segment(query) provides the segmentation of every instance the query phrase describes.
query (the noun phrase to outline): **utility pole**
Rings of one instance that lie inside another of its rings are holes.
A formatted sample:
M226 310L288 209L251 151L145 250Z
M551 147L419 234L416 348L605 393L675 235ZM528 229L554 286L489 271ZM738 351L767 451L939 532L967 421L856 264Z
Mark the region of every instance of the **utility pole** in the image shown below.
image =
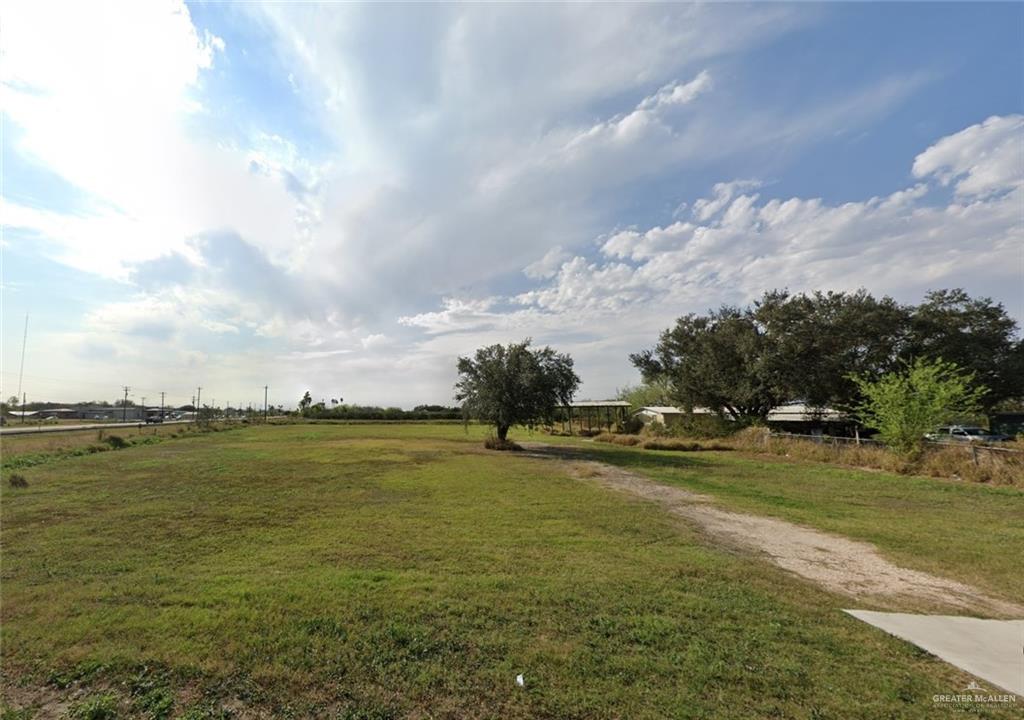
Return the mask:
M24 363L27 341L27 332L29 316L27 312L26 313L23 337L23 343L19 373L18 386L18 395L22 395L22 424L24 424L25 402L25 394L22 389L22 384Z
M200 420L201 392L202 387L198 387L197 392L195 408L195 411L197 422Z
M163 420L164 416L164 400L165 392L161 391L161 400L160 415L161 421Z
M266 384L264 387L265 394L264 403L264 422L267 423L268 421L268 407L267 403L268 397L268 387Z
M127 403L128 393L131 387L127 386L123 386L124 394L123 406L122 407L123 413L122 422L126 422Z
M142 401L142 405L140 417L140 421L144 421L147 415L146 406L146 397L142 395L141 399Z

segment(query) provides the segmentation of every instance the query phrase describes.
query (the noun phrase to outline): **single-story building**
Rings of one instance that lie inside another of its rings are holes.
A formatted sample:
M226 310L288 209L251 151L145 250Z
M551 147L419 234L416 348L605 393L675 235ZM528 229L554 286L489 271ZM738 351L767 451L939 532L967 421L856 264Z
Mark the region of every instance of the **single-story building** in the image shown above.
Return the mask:
M769 427L775 430L797 434L823 435L850 435L857 421L840 411L828 407L816 408L798 400L777 407L769 412L767 419Z
M667 426L680 422L690 414L684 409L672 406L650 406L639 408L633 415L645 425L653 422L657 422ZM701 407L695 407L692 411L692 416L716 416L717 414L712 409Z
M802 402L792 402L777 407L768 413L767 424L774 430L799 434L850 434L855 421L833 408L814 408ZM672 406L651 406L639 408L633 415L645 425L654 422L660 423L668 427L682 422L689 416L685 409ZM692 411L692 417L714 417L718 415L714 410L704 407L695 407ZM730 415L725 415L724 420L731 420Z

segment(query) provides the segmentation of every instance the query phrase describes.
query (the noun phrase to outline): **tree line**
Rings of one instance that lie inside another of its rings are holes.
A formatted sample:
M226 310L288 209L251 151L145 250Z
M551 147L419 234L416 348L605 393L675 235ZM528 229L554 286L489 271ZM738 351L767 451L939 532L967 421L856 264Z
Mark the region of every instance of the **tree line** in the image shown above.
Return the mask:
M437 405L420 405L410 410L394 407L367 406L344 403L342 398L323 399L315 403L307 390L299 402L297 414L308 419L333 420L454 420L462 418L462 408Z
M745 307L725 306L704 314L687 314L662 333L656 346L629 356L652 391L684 408L703 407L744 423L764 421L772 409L788 401L801 400L812 408L832 408L853 411L865 402L865 384L902 371L918 360L944 363L945 371L966 377L978 389L975 405L984 413L1019 401L1024 393L1024 345L1017 335L1017 325L1002 305L987 298L973 298L961 289L931 291L919 305L900 304L888 297L877 299L866 291L793 294L778 290L766 292L761 299Z
M813 410L838 409L882 432L887 441L909 448L920 444L922 433L953 415L1021 408L1024 397L1024 343L1018 336L1018 327L1002 305L987 297L975 298L960 289L930 291L919 305L901 304L889 297L876 298L863 289L853 292L819 292L792 294L784 290L770 290L748 307L726 306L700 314L685 314L661 334L655 347L629 355L645 382L623 394L639 405L668 404L686 408L705 408L735 422L734 427L766 421L771 410L791 401L802 401ZM570 403L580 383L571 358L548 347L532 348L529 338L521 343L480 348L472 357L459 357L456 396L465 414L493 425L502 441L512 426L551 422L559 408Z

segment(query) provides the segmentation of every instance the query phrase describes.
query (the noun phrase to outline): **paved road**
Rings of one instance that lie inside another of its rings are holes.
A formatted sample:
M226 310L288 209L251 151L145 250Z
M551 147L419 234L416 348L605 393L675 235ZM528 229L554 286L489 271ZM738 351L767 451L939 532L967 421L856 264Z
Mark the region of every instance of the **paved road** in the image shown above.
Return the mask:
M26 434L66 432L112 428L124 428L139 427L146 424L136 421L124 423L99 423L75 425L39 425L13 426L0 428L0 436ZM163 425L176 424L184 424L194 421L182 420L175 421L165 421Z

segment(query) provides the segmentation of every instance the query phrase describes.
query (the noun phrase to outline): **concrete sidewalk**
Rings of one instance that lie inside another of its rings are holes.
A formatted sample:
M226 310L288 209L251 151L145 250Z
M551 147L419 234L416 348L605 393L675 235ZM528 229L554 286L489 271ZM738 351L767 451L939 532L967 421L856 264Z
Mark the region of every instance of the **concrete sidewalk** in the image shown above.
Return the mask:
M913 644L957 667L1010 693L1024 696L1024 620L994 620L955 616L921 615L855 610L843 610L848 614Z

